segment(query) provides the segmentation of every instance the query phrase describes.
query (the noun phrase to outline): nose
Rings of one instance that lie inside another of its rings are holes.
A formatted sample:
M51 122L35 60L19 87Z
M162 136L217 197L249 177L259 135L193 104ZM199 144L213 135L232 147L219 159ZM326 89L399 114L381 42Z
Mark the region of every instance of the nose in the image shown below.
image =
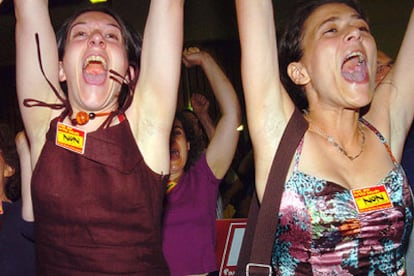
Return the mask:
M354 26L350 26L348 30L346 35L345 40L349 42L349 41L360 40L361 38L361 32L359 28Z
M104 48L106 45L103 36L98 32L93 32L91 36L89 42L89 46L92 47L99 47Z

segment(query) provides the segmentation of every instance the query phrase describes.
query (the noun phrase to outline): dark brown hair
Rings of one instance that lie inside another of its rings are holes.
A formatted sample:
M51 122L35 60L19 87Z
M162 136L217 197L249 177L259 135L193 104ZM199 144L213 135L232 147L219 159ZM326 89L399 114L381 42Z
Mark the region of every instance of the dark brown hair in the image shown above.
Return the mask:
M6 164L15 169L15 173L11 176L6 178L5 183L2 183L4 186L5 195L9 200L14 201L20 199L21 195L20 172L20 167L18 154L16 148L15 142L15 138L12 132L10 127L5 124L0 124L0 153Z

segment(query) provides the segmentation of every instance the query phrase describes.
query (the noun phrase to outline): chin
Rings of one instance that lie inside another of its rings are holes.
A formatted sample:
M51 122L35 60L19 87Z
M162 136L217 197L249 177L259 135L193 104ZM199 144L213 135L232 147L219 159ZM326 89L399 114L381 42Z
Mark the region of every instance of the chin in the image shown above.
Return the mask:
M91 98L87 98L81 99L82 105L86 107L88 110L92 110L97 111L101 110L108 106L108 99L107 97L103 98L98 98L95 97Z

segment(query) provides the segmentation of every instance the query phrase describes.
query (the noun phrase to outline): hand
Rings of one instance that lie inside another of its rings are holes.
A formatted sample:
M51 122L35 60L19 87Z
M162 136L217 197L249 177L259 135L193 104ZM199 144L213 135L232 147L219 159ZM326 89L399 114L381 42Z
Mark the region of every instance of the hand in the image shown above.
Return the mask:
M183 62L186 67L189 68L193 66L199 65L201 64L202 54L205 52L203 52L197 47L188 47L190 48L186 48L183 52Z
M203 95L198 93L193 93L191 96L191 104L195 113L196 113L198 117L202 116L202 114L204 114L208 113L209 106L209 102L207 98Z

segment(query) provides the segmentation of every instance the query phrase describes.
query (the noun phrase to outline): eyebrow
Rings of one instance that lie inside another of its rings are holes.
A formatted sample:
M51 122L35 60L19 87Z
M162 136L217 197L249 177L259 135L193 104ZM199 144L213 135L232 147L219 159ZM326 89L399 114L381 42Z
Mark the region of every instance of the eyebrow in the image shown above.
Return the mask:
M73 23L70 27L68 31L68 33L70 33L74 27L81 25L87 25L87 22L85 21L78 21L80 22ZM112 23L108 23L104 25L109 26L110 26L115 28L122 32L121 27L119 25Z
M319 30L320 29L326 24L341 20L341 17L337 16L332 16L322 22L319 25L317 29ZM354 13L349 17L352 19L356 19L365 21L358 13Z

